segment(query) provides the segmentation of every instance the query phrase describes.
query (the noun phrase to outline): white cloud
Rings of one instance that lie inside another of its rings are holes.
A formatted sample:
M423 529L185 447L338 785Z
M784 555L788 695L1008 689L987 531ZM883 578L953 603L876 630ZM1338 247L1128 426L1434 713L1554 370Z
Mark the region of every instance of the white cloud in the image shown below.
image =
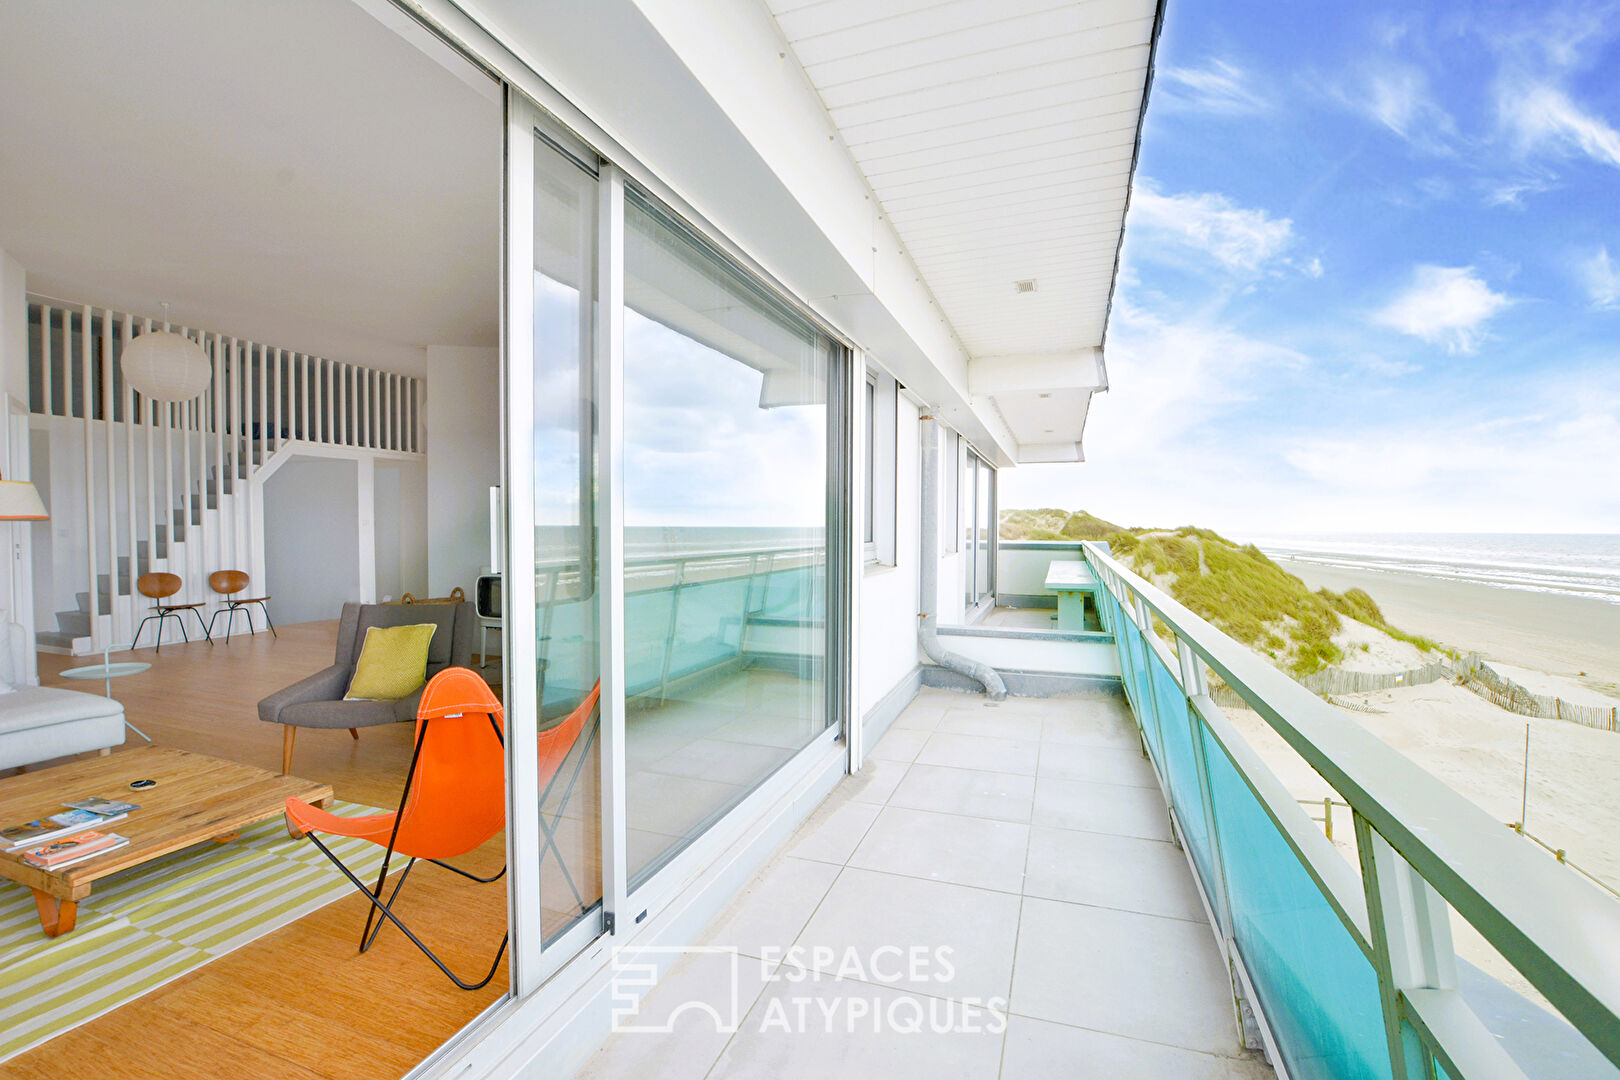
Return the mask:
M1612 260L1605 246L1599 248L1587 258L1579 261L1576 266L1577 276L1587 291L1593 305L1600 308L1611 308L1620 306L1620 270Z
M1214 57L1202 68L1168 68L1157 77L1163 95L1162 103L1174 107L1225 115L1241 115L1265 112L1271 104L1250 86L1246 72L1230 62Z
M1293 240L1293 227L1290 218L1272 218L1265 210L1236 207L1222 195L1213 193L1162 195L1144 183L1137 186L1132 198L1128 229L1143 232L1149 240L1198 250L1231 270L1257 271L1281 254Z
M1583 154L1600 163L1620 168L1620 133L1603 118L1584 109L1565 92L1548 82L1521 78L1505 78L1497 88L1497 110L1499 120L1516 141L1521 154L1543 152L1565 156Z
M1522 210L1524 194L1540 194L1550 190L1555 186L1553 180L1547 176L1525 176L1507 180L1486 181L1483 185L1485 204L1491 206L1506 206Z
M1452 116L1434 99L1427 76L1419 67L1399 62L1385 61L1364 67L1354 78L1351 85L1340 90L1337 97L1348 107L1367 116L1420 150L1435 154L1448 154L1457 132Z
M1319 257L1314 257L1302 268L1302 272L1314 279L1318 279L1323 276L1324 268Z
M1398 378L1421 370L1420 366L1405 360L1393 359L1374 354L1363 354L1352 359L1351 363L1356 367L1369 373L1384 378Z
M1501 498L1508 494L1521 518L1566 531L1611 531L1620 505L1620 470L1592 470L1588 463L1620 456L1620 399L1610 387L1576 381L1543 387L1531 400L1532 410L1483 422L1464 415L1439 413L1424 428L1406 424L1292 439L1281 452L1283 461L1302 475L1311 494L1298 504L1302 512L1300 527L1355 527L1354 520L1388 522L1384 527L1451 531L1501 528ZM1347 518L1343 525L1327 523L1332 514Z
M1130 447L1133 453L1176 454L1174 447L1186 437L1261 391L1281 373L1303 369L1311 360L1293 349L1247 336L1228 327L1198 319L1166 319L1120 300L1116 302L1107 349L1111 384L1105 408L1095 409L1088 422L1088 441L1094 431L1112 451Z
M1415 268L1411 285L1374 316L1375 322L1435 344L1444 344L1449 352L1472 352L1477 346L1484 322L1510 303L1506 296L1492 291L1471 267L1448 267L1420 265Z

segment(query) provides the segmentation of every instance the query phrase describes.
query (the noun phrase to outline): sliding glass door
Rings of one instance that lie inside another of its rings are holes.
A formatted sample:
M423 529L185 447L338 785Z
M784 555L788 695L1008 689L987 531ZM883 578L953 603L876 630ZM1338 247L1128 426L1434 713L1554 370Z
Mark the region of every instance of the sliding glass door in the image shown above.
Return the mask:
M536 664L533 673L538 711L538 754L541 930L548 944L593 912L602 899L600 767L600 713L592 698L599 679L600 634L595 405L595 298L597 275L598 181L590 165L538 138L534 150L533 387L533 507Z
M848 605L834 598L849 574L850 352L676 213L514 94L508 146L508 182L533 200L508 192L508 441L506 679L511 741L514 954L518 995L528 994L601 934L632 938L681 869L662 871L835 725L843 708Z
M626 782L627 858L633 890L828 726L825 637L828 602L828 372L833 343L807 320L758 285L652 198L630 186L625 195L624 425Z
M996 526L994 489L995 471L973 451L964 449L959 500L963 532L963 551L964 601L968 610L986 599L993 590L994 547Z

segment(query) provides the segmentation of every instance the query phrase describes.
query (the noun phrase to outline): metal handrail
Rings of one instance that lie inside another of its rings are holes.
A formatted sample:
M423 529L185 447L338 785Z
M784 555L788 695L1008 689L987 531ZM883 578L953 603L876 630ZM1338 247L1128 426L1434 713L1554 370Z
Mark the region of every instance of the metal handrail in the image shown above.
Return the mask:
M1241 696L1351 807L1353 812L1418 873L1610 1061L1620 1065L1620 906L1521 844L1483 810L1366 730L1345 720L1334 708L1111 557L1103 547L1090 541L1082 549L1101 579L1128 612L1133 599L1164 623L1185 646ZM1397 987L1407 1004L1420 1008L1435 996ZM1467 1056L1462 1048L1446 1047L1458 1061ZM1461 1023L1449 1030L1473 1030ZM1379 973L1385 979L1387 955ZM1142 637L1153 638L1151 625Z

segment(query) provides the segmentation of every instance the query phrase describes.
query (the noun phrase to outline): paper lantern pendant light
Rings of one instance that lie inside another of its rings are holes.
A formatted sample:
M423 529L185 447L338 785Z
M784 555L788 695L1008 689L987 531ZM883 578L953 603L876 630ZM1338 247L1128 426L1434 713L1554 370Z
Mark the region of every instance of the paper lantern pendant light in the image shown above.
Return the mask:
M126 382L143 396L156 401L173 402L191 401L206 390L211 380L211 366L208 358L199 344L179 334L165 330L145 333L128 342L122 353L121 366ZM165 325L167 325L167 304L165 304Z

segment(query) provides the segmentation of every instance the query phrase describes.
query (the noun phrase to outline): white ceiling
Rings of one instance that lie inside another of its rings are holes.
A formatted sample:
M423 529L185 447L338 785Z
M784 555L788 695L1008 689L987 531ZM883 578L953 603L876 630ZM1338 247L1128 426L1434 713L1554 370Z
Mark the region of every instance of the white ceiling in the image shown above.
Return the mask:
M502 117L497 85L448 52L429 55L377 20L390 12L332 0L186 0L125 4L6 0L0 13L0 242L29 271L29 289L152 315L168 300L176 321L330 357L420 371L422 346L497 344Z
M1102 346L1155 30L1155 0L766 0L778 25L932 293L975 363L994 364L1005 358L1075 356ZM1042 447L1032 458L1050 459L1052 443L1070 442L1076 459L1090 392L1080 385L1054 385L1055 397L986 402L1005 417L1019 443ZM1019 293L1014 282L1031 280L1035 291Z

